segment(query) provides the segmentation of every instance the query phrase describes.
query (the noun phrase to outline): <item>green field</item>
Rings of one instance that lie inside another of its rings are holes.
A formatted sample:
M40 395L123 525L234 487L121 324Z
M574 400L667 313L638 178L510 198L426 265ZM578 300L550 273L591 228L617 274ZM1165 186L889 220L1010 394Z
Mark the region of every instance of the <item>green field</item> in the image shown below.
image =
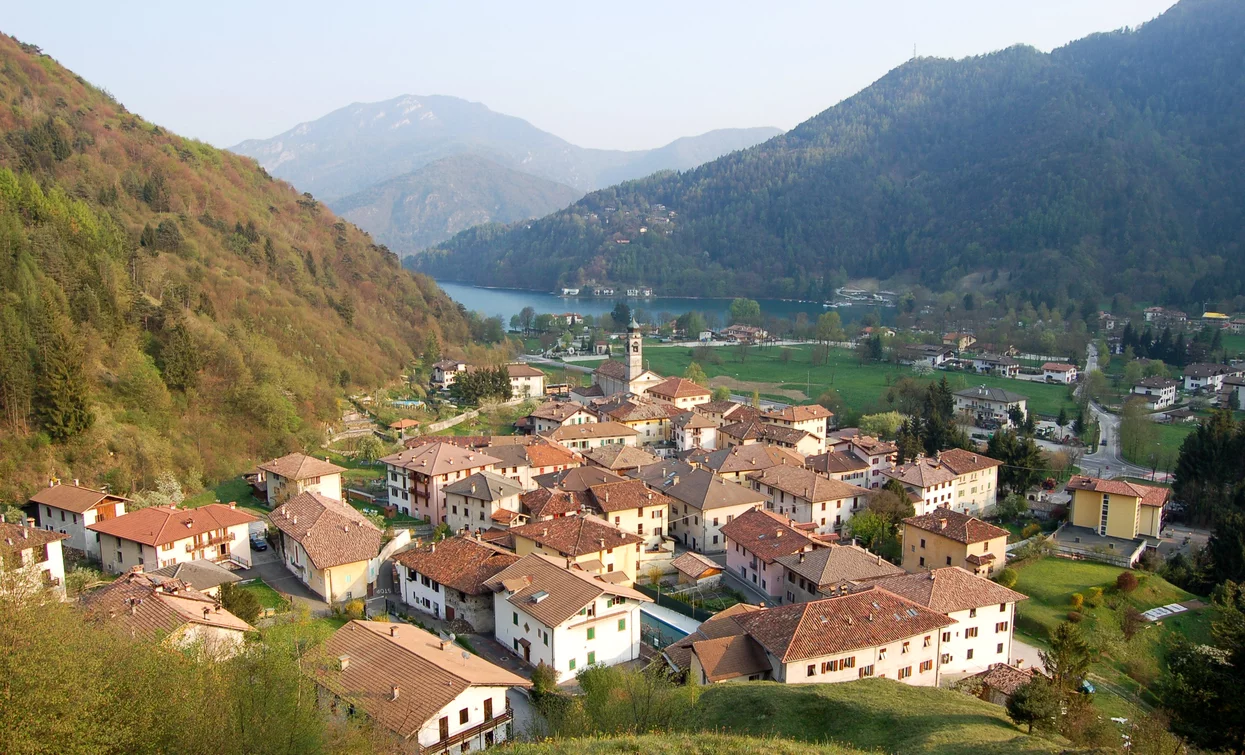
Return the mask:
M791 347L751 348L742 363L736 347L720 347L713 349L721 360L720 364L701 364L707 376L731 378L745 384L755 384L762 395L780 401L813 402L829 387L836 389L850 408L863 414L889 410L883 398L889 386L902 377L916 377L911 367L882 363L861 364L852 350L832 348L828 364L813 368L810 363L811 345ZM980 384L1005 389L1028 397L1030 409L1042 415L1057 415L1061 406L1074 413L1076 407L1067 387L957 372L935 372L932 380L945 374L954 391ZM683 375L691 361L691 350L685 347L646 347L644 354L647 367L661 374L670 376ZM585 366L596 366L601 360L575 362ZM774 389L794 393L788 396L774 393ZM783 352L790 352L789 360L784 361Z
M273 610L275 612L282 612L288 610L289 604L276 590L260 579L240 585L240 588L255 595L259 602L264 608Z
M789 739L748 737L713 733L626 736L603 738L552 739L536 743L520 742L507 746L505 751L514 755L634 755L641 752L650 755L855 755L862 750L822 744L816 745L798 742Z
M1157 431L1157 442L1164 454L1174 460L1178 456L1182 443L1188 435L1196 430L1196 425L1188 424L1166 424L1154 423ZM1126 460L1143 467L1147 467L1151 464L1148 453L1140 454L1141 458L1135 458L1135 454L1123 453Z
M258 515L266 514L267 510L260 501L253 496L251 487L243 478L237 477L223 482L213 488L209 488L185 500L182 505L187 508L196 508L219 501L223 503L236 502L240 507Z

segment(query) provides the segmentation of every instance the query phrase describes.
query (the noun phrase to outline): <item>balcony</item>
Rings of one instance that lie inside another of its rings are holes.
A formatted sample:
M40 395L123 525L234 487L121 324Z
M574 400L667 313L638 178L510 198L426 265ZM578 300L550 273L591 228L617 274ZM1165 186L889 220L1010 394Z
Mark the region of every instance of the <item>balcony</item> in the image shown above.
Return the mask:
M420 755L427 753L445 753L465 741L470 740L484 733L495 730L509 723L513 716L512 711L508 706L503 713L489 720L450 736L432 745L426 746L419 746L418 751ZM495 739L494 744L498 744Z
M221 535L217 535L210 537L205 540L196 540L186 544L185 548L188 553L205 548L226 543L231 542L236 540L236 533L232 532L227 532Z

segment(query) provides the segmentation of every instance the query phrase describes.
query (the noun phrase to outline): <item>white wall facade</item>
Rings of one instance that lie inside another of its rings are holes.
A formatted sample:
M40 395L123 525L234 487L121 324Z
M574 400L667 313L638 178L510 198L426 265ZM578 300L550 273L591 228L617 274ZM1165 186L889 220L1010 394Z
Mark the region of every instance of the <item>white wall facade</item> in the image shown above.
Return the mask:
M777 680L789 684L837 683L872 677L893 679L914 686L937 686L940 678L939 659L939 634L936 629L927 634L916 635L882 646L872 647L782 664L780 660L770 655L771 665L782 674Z
M102 561L99 534L86 528L99 520L99 512L93 508L79 514L43 504L37 504L38 526L42 529L69 535L68 539L62 541L64 546L83 552L90 558ZM126 505L121 501L116 501L116 516L124 515Z
M941 629L940 665L943 674L973 674L985 670L993 663L1008 663L1010 659L1014 626L1014 603L994 604L953 612L947 615L957 623Z
M517 642L526 639L530 644L530 657L526 659L534 666L542 661L558 672L560 682L573 677L576 672L592 664L614 665L639 658L640 649L640 602L603 594L581 612L555 627L547 626L507 600L508 592L503 590L494 594L495 639L520 657L524 657L523 646Z

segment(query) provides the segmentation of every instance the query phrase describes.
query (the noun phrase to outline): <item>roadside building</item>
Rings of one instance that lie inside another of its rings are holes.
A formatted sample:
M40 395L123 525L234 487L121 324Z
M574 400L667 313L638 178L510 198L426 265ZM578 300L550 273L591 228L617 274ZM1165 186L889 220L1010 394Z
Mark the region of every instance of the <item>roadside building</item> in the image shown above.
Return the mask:
M852 516L865 508L873 493L866 489L844 482L824 477L809 469L788 465L779 465L747 475L752 488L768 497L766 509L799 522L813 525L815 533L825 535L839 533Z
M503 549L471 537L457 536L397 553L393 559L402 602L416 609L451 622L463 622L479 633L492 633L494 626L494 607L492 593L485 583L503 569L517 561L519 557Z
M679 478L678 482L661 490L672 499L668 531L671 536L693 551L709 554L725 552L726 546L721 527L751 509L763 507L767 499L762 494L703 469L697 469Z
M231 561L245 567L251 566L249 534L250 524L261 520L232 504L210 504L194 509L154 506L96 522L87 528L98 535L104 570L113 574L127 572L136 567L156 569L174 564L197 560L207 560L219 563Z
M960 512L975 516L982 516L992 513L997 503L998 489L997 481L998 471L1003 463L982 454L962 449L946 449L938 455L939 462L956 476L953 481L954 493L953 502L951 507Z
M1107 480L1075 474L1064 488L1071 496L1069 520L1071 525L1092 530L1100 536L1130 540L1142 537L1158 539L1161 534L1164 512L1170 493L1170 489L1119 480Z
M32 519L28 519L24 524L0 522L0 595L15 593L29 593L46 589L54 592L59 599L65 599L65 571L62 544L69 538L67 534L36 528Z
M836 595L862 581L878 578L906 574L901 568L854 544L831 544L811 550L779 557L775 561L782 567L785 603L806 602Z
M379 528L349 504L314 493L306 492L292 498L276 508L270 516L271 523L279 530L278 550L287 569L309 588L329 603L369 597L376 578L374 561L381 550L383 534Z
M1193 363L1184 368L1183 373L1184 390L1191 392L1198 391L1217 392L1222 389L1225 377L1242 377L1242 369L1223 364Z
M509 379L513 398L543 397L545 393L545 375L543 371L525 363L514 363L505 365Z
M776 561L781 557L813 550L818 544L806 533L796 528L796 521L759 508L747 511L720 527L726 546L728 571L742 581L751 584L775 604L782 604L785 594L784 566Z
M684 378L678 377L672 377L648 389L647 395L686 411L696 406L710 401L711 393L708 389Z
M345 469L324 459L319 459L300 453L292 453L257 466L259 473L258 482L262 483L266 492L266 500L271 507L305 491L315 492L336 499L342 499L342 481L341 474Z
M53 483L35 493L30 499L28 505L34 507L38 525L43 530L60 533L67 536L62 542L62 546L79 552L92 559L102 561L99 534L88 529L96 522L115 518L124 514L128 499L105 492L79 486L76 479L72 485Z
M1019 375L1020 363L1016 360L1008 356L991 354L982 354L971 357L970 363L974 371L980 374L989 374L1001 377L1014 378Z
M494 471L480 471L444 487L447 509L445 521L452 532L488 528L498 521L512 521L514 516L521 513L520 497L524 491L521 484ZM499 517L498 513L503 510L507 512Z
M1005 427L1011 424L1010 414L1013 409L1018 409L1022 414L1027 414L1027 397L1007 390L980 385L975 387L954 392L955 410L973 417L979 422L986 421L996 422Z
M904 569L912 574L943 566L959 566L978 576L989 577L1006 567L1006 546L1008 534L1007 530L953 510L940 508L929 513L904 519L901 533Z
M418 518L428 518L435 523L446 522L446 508L445 487L478 472L492 470L501 460L481 450L465 448L446 442L433 442L409 448L380 460L385 465L390 504L400 512Z
M1168 408L1174 405L1177 400L1180 383L1169 378L1157 376L1152 376L1143 379L1133 386L1132 395L1140 397L1150 405L1152 409L1157 410Z
M1071 384L1076 382L1078 378L1077 366L1068 363L1050 362L1045 362L1042 367L1043 371L1044 380L1049 383Z
M951 509L955 508L956 479L957 475L937 458L923 457L885 471L884 476L900 483L908 493L918 515L925 514L941 507Z
M520 556L536 553L560 559L569 567L577 568L617 584L632 585L635 581L644 540L641 536L626 532L593 515L577 515L536 521L508 530L514 539L514 551Z

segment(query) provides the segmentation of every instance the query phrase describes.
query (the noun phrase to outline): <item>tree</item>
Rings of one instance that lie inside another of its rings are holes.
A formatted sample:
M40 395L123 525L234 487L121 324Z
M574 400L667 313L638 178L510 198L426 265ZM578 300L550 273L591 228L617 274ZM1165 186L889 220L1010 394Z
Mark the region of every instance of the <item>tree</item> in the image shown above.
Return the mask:
M1088 671L1091 659L1089 647L1076 624L1065 621L1056 626L1050 633L1049 650L1038 651L1042 663L1059 693L1062 700L1066 700L1079 691Z
M846 525L849 535L859 541L866 548L871 549L892 534L892 526L890 520L882 514L869 509L856 514L849 519Z
M887 487L877 491L869 498L868 509L885 517L893 527L904 519L916 515L914 505L901 485L894 479L887 482ZM898 485L897 493L891 483Z
M1158 436L1158 427L1151 419L1144 401L1137 399L1127 401L1122 409L1119 430L1121 446L1125 456L1139 463L1145 463L1150 453L1157 450Z
M676 321L676 327L684 332L687 338L691 339L698 338L699 334L707 329L705 319L699 312L689 311L680 316Z
M1028 733L1032 734L1035 728L1051 730L1055 728L1060 712L1060 696L1048 681L1037 677L1015 690L1009 699L1006 707L1008 715L1016 725L1027 725Z
M536 314L535 309L531 306L524 306L518 314L518 323L525 333L529 332L535 320Z
M736 298L731 303L729 308L730 324L759 325L761 321L761 311L759 303L754 300L743 298Z
M1055 421L1056 426L1058 427L1062 436L1063 429L1069 424L1069 418L1065 407L1061 407L1059 413Z
M1007 567L999 571L995 576L995 581L999 584L1005 587L1010 588L1014 587L1018 580L1018 574L1015 569Z
M995 433L988 441L986 455L1003 463L998 472L998 484L1000 488L1022 495L1041 481L1043 472L1043 460L1041 450L1032 438L1021 438L1012 430L1003 430Z
M615 324L618 329L626 329L632 320L632 314L630 306L624 301L617 301L611 313L611 316Z
M254 593L232 583L226 582L219 586L219 599L223 608L249 624L253 624L258 619L263 607Z
M818 319L816 330L816 338L824 343L835 342L840 342L846 340L846 335L842 326L841 317L837 311L833 311L822 314Z
M883 439L894 439L904 421L902 416L899 412L893 411L879 414L865 415L861 417L858 424L862 434L874 436Z
M698 362L694 361L690 363L683 376L684 378L702 386L707 386L708 380L706 373Z
M711 399L716 402L719 401L729 401L731 396L730 389L725 386L719 386L712 389Z
M1011 493L1001 500L996 505L995 514L1003 521L1013 521L1028 513L1029 509L1028 502L1023 495L1015 493Z
M758 390L753 390L751 397L751 406L754 408L760 408L760 396Z
M375 463L385 452L384 444L374 435L367 435L360 439L356 447L356 456L370 463Z
M69 335L67 322L54 326L47 343L40 350L36 365L33 399L33 406L40 425L53 441L63 442L90 428L94 422L94 416L90 408L88 395L89 385L84 370L82 350L78 343Z
M160 351L160 361L161 375L169 389L184 391L196 386L198 378L198 373L203 364L202 351L193 341L184 322L178 321L167 333L167 337Z
M451 395L462 404L477 405L486 401L506 401L512 397L512 385L505 366L478 369L459 374L450 388Z
M144 491L135 496L127 506L127 510L134 510L154 506L162 506L166 507L180 505L186 498L180 482L171 471L166 470L157 474L155 481L155 489Z
M847 408L845 403L838 391L832 388L828 388L821 393L817 400L817 404L837 415L842 415Z

